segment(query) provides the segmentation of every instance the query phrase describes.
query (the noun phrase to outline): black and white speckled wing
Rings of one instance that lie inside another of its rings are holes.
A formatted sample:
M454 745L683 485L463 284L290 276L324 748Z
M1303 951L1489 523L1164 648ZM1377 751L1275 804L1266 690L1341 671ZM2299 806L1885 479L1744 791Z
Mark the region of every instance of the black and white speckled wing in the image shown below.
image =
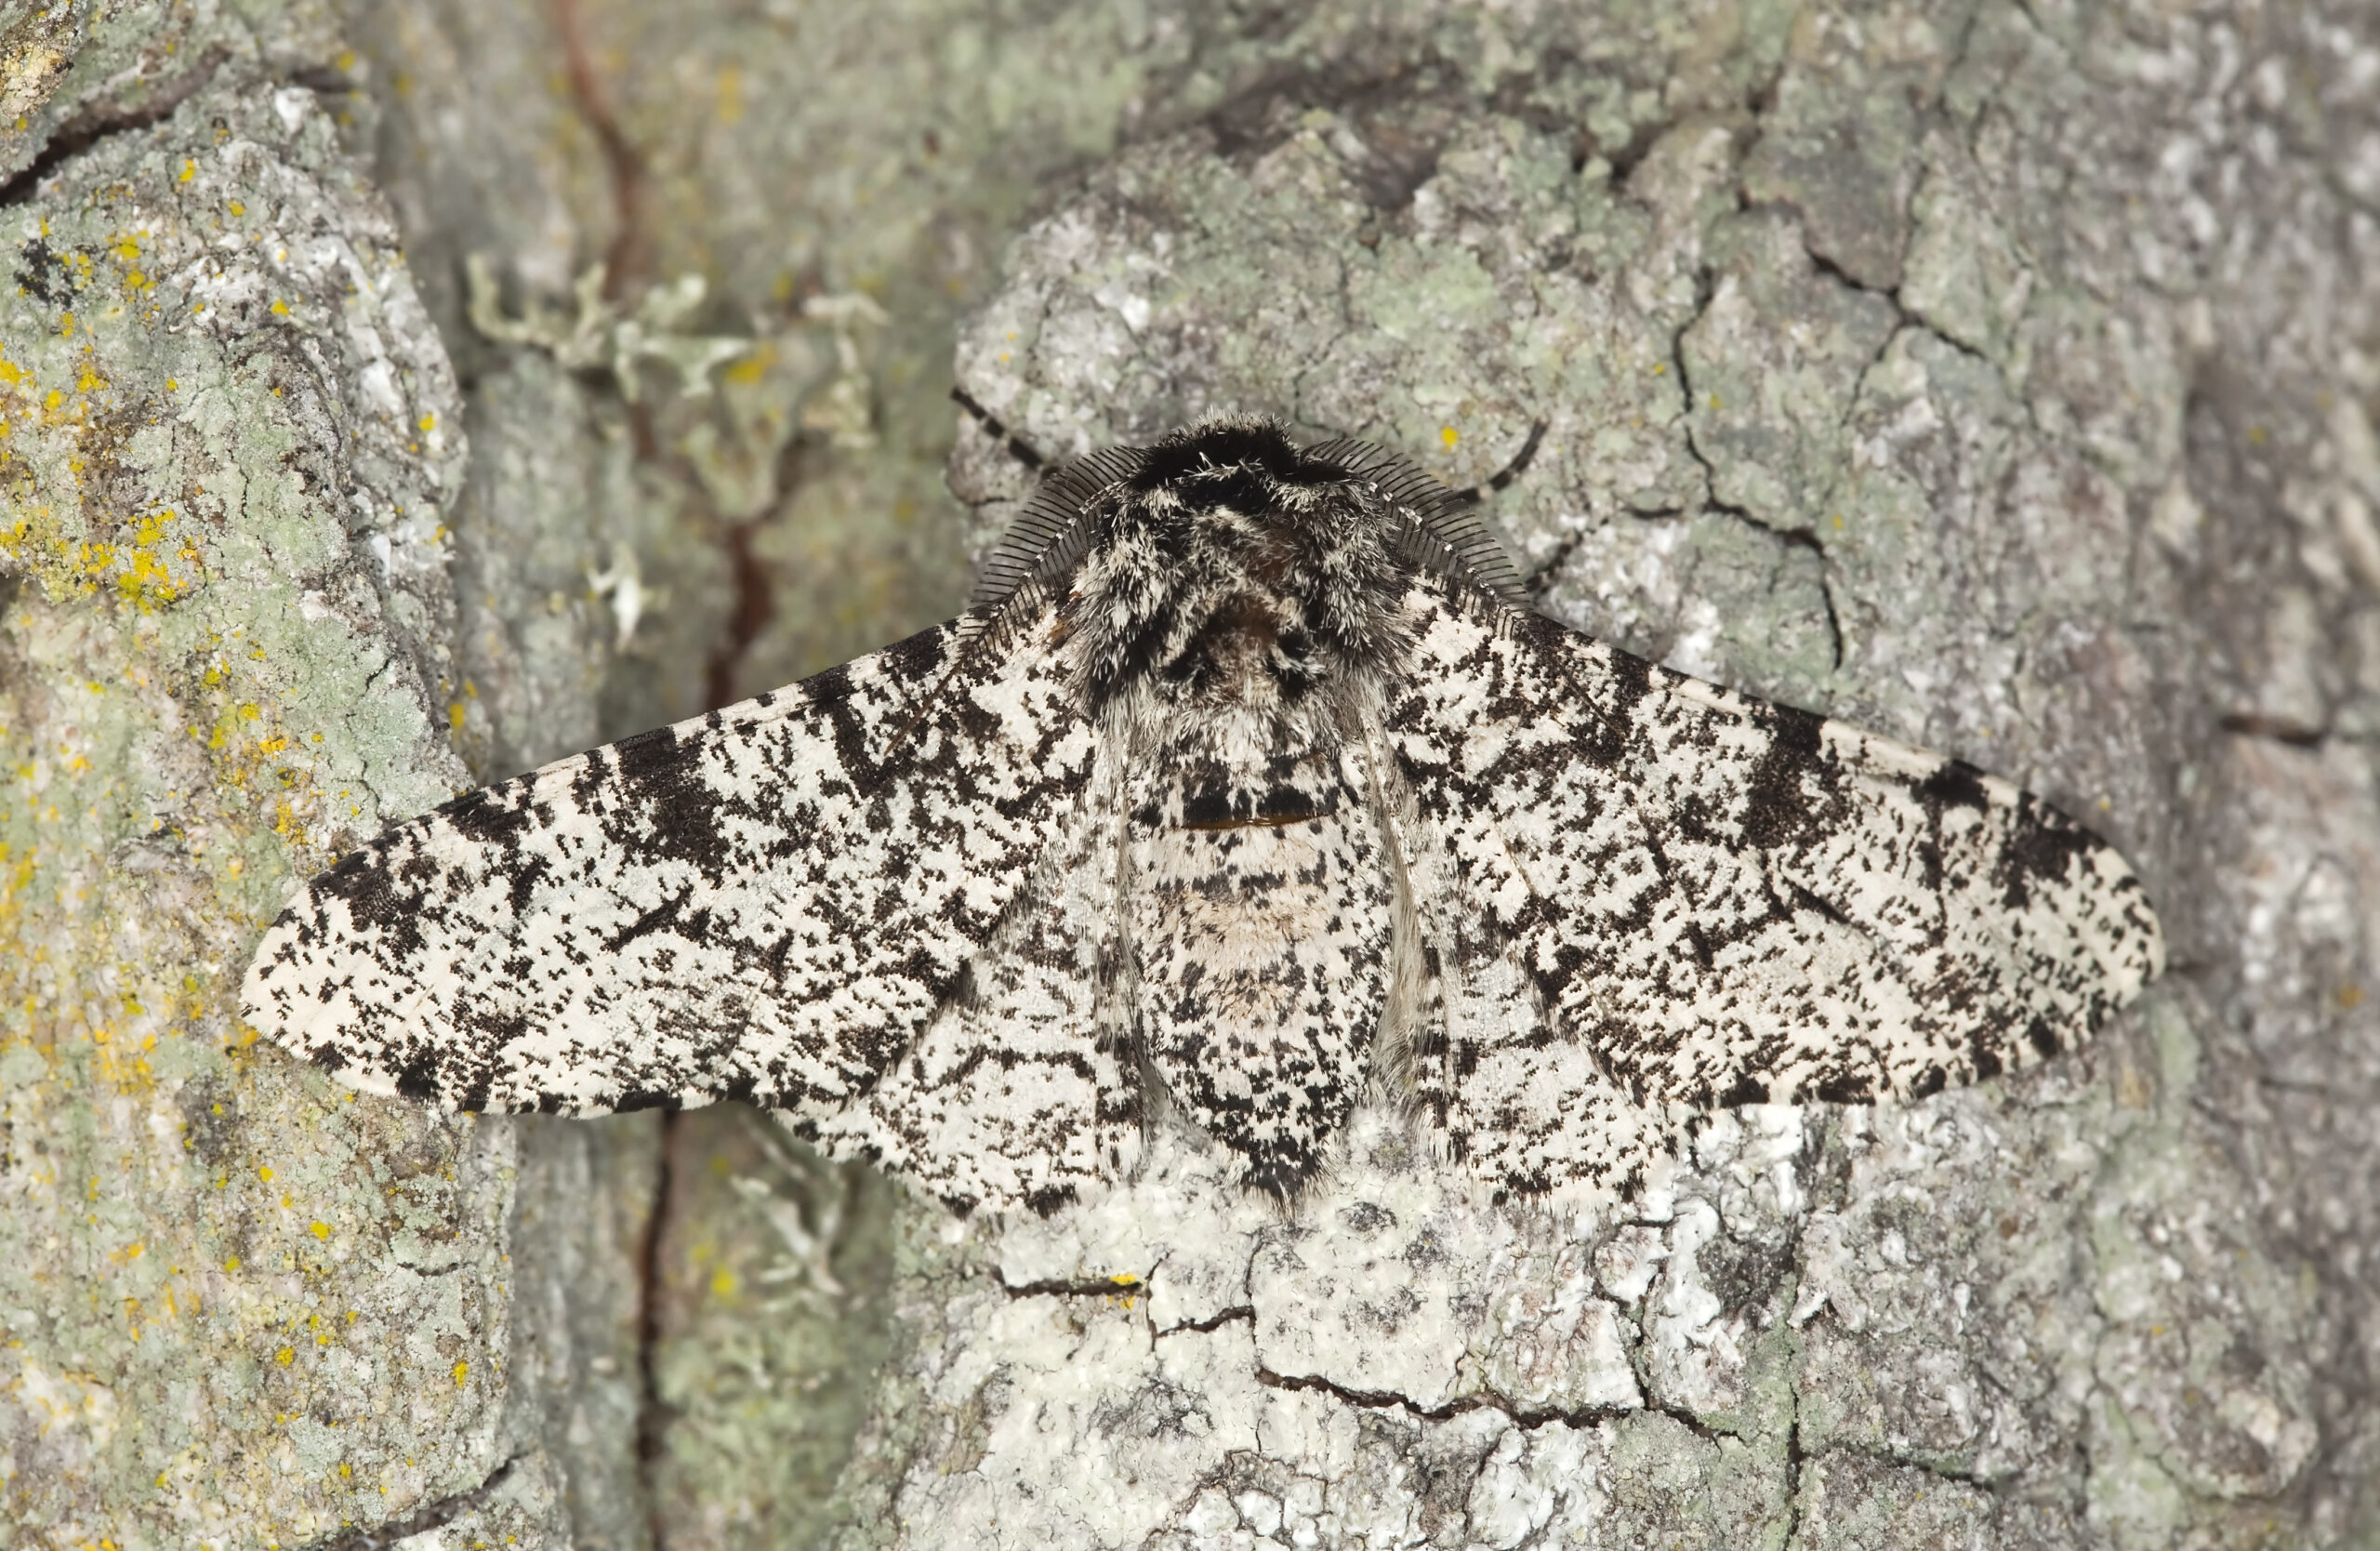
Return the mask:
M1658 668L1545 619L1425 577L1408 597L1417 640L1405 687L1387 710L1382 732L1420 832L1410 845L1443 847L1440 912L1468 917L1454 948L1480 986L1444 989L1444 1110L1457 1150L1503 1160L1491 1172L1536 1186L1528 1156L1550 1166L1621 1096L1652 1124L1662 1107L1925 1094L2051 1054L2086 1034L2162 968L2162 935L2137 879L2116 851L2030 795L1963 764L1809 714L1756 701Z
M465 1108L588 1112L739 1098L825 1116L865 1093L945 1003L1038 862L1075 818L1095 743L1055 669L1048 629L1017 630L998 649L966 650L957 626L943 626L770 696L578 756L466 797L388 832L306 885L266 936L245 988L244 1014L259 1029L365 1091L403 1094Z
M954 992L919 1037L866 1094L826 1121L795 1121L794 1130L835 1158L862 1158L905 1175L955 1207L1047 1211L1132 1170L1142 1145L1142 1094L1111 973L1117 946L1121 803L1113 760L1103 760L1065 826Z
M1379 804L1398 883L1399 961L1381 1049L1390 1091L1409 1093L1456 1162L1475 1176L1527 1195L1580 1181L1627 1195L1677 1142L1692 1114L1689 1107L1638 1100L1615 1080L1593 1049L1571 1036L1545 1002L1515 941L1491 904L1470 892L1478 866L1467 865L1441 835L1446 820L1424 820L1418 793L1390 753L1375 761L1382 776Z

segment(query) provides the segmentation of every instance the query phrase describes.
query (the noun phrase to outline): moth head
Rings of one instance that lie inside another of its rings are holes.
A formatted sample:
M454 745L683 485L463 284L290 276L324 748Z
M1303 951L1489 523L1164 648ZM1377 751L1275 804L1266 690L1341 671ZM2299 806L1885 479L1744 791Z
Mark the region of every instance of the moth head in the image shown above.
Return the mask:
M1128 697L1154 701L1159 709L1237 724L1260 741L1340 721L1352 700L1399 669L1408 642L1403 601L1417 571L1433 568L1499 592L1509 589L1510 567L1465 506L1402 457L1349 439L1302 448L1276 420L1223 417L1175 432L1146 447L1108 452L1054 472L988 564L972 612L988 624L1057 606L1080 689L1094 712Z

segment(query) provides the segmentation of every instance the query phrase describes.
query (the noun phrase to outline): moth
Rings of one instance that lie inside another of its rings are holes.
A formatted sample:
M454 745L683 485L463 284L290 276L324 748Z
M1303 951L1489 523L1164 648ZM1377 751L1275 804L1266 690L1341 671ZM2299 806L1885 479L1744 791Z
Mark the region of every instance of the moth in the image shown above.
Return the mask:
M1133 1172L1150 1127L1176 1115L1223 1150L1246 1187L1290 1199L1316 1179L1367 1092L1404 1104L1448 1163L1510 1193L1635 1188L1702 1110L1748 1103L1921 1095L2052 1055L2085 1036L2162 969L2161 929L2137 877L2115 850L2034 797L1966 763L1671 672L1530 611L1473 494L1456 495L1388 449L1348 439L1302 446L1277 422L1233 417L1049 470L957 619L776 692L557 762L398 825L303 886L264 938L244 988L245 1018L353 1088L470 1110L593 1113L738 1100L771 1107L831 1157L872 1159L964 1209L1045 1211Z

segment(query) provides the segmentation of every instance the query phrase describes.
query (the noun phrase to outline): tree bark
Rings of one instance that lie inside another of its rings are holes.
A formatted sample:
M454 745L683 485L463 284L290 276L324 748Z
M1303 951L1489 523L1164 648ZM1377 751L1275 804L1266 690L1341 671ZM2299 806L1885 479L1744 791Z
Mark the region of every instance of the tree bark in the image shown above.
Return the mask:
M2367 7L1765 6L903 5L894 10L546 0L215 9L128 1L5 22L0 577L0 1517L20 1544L789 1545L2361 1544L2380 1533L2371 1243L2380 1242L2380 29ZM1047 1220L962 1223L874 1175L820 1165L740 1111L599 1122L456 1120L342 1094L237 1026L237 977L285 879L462 787L824 667L945 613L1026 485L997 448L951 428L953 378L1046 449L1072 453L1235 408L1394 443L1469 484L1549 421L1536 463L1492 508L1544 611L1676 668L1971 759L2084 817L2140 866L2169 929L2173 972L2090 1047L2026 1075L1903 1107L1759 1108L1715 1116L1673 1179L1637 1202L1496 1202L1457 1182L1385 1106L1366 1109L1329 1185L1289 1213L1239 1195L1197 1137L1164 1130L1140 1179Z

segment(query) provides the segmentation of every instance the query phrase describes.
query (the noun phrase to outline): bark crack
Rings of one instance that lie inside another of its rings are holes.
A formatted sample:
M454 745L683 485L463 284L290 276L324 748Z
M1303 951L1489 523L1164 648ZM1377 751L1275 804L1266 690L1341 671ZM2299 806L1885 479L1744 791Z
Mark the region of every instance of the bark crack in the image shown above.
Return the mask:
M661 1397L657 1356L661 1336L662 1244L673 1185L672 1147L678 1133L680 1111L663 1112L652 1205L639 1253L637 1363L639 1383L635 1438L638 1471L644 1495L650 1542L656 1546L668 1544L662 1516L658 1477L672 1412Z
M501 1462L479 1485L428 1504L404 1518L370 1528L347 1531L335 1537L311 1544L302 1551L383 1551L408 1538L438 1529L482 1505L508 1479L522 1456L515 1455Z
M561 45L570 101L596 141L608 174L615 226L603 259L603 297L617 303L649 281L654 257L646 220L649 176L644 154L628 134L602 80L585 26L579 0L550 0L551 23ZM800 441L788 442L776 471L778 503L740 520L725 519L706 497L702 480L678 466L688 499L717 522L717 544L722 551L732 597L721 636L705 665L705 695L710 708L721 707L735 698L735 673L774 615L774 576L754 547L760 529L800 479ZM646 462L664 462L666 454L653 404L639 394L624 404L637 459Z
M60 125L45 148L29 165L0 186L0 206L20 204L33 197L41 182L63 164L106 138L155 126L168 117L187 99L207 85L229 55L221 45L207 48L190 67L160 83L144 102L129 109L112 103L88 105Z
M1746 509L1720 498L1716 492L1718 470L1696 439L1693 418L1696 390L1683 349L1684 337L1706 314L1714 292L1712 269L1706 265L1698 272L1696 312L1671 338L1671 365L1677 375L1686 408L1681 426L1685 448L1701 472L1704 506L1774 537L1790 548L1803 548L1819 559L1819 588L1830 633L1831 670L1841 670L1844 660L1844 639L1825 546L1813 525L1784 528L1766 522Z
M735 698L735 673L775 612L770 572L756 551L754 542L766 513L724 524L721 541L728 560L734 602L728 618L726 632L706 665L706 697L712 708L728 705Z
M1110 1297L1145 1295L1150 1286L1148 1279L1126 1272L1121 1278L1046 1279L1029 1282L1012 1284L996 1278L999 1289L1012 1298L1045 1296L1089 1296Z
M1820 1452L1862 1456L1894 1466L1916 1469L1938 1479L1954 1482L1987 1491L1993 1491L1993 1483L1970 1469L1961 1469L1923 1457L1896 1452L1888 1448L1865 1449L1852 1444L1827 1449ZM1812 1456L1799 1452L1798 1438L1792 1444L1799 1460L1805 1464Z
M1187 1332L1203 1333L1211 1332L1226 1323L1244 1319L1253 1325L1255 1311L1253 1305L1237 1305L1221 1310L1204 1319L1183 1322L1155 1332L1156 1336L1160 1337Z
M600 79L586 36L578 0L551 0L552 24L562 49L564 73L572 103L597 141L609 176L616 227L605 257L604 295L616 300L643 280L650 262L650 244L643 228L645 168L642 155L624 131Z
M1252 1373L1258 1383L1265 1387L1284 1391L1307 1391L1326 1394L1348 1405L1369 1410L1400 1410L1421 1420L1442 1422L1482 1410L1500 1411L1525 1431L1554 1423L1576 1426L1590 1426L1615 1420L1641 1408L1589 1407L1572 1411L1558 1409L1535 1410L1517 1406L1501 1397L1488 1393L1461 1396L1434 1407L1426 1407L1397 1392L1359 1389L1318 1375L1285 1375L1258 1363ZM1684 1416L1677 1418L1707 1437L1714 1436L1702 1424Z
M2225 733L2277 742L2294 748L2312 749L2320 749L2332 736L2331 728L2312 725L2291 719L2250 712L2225 714L2219 718L2218 726Z

